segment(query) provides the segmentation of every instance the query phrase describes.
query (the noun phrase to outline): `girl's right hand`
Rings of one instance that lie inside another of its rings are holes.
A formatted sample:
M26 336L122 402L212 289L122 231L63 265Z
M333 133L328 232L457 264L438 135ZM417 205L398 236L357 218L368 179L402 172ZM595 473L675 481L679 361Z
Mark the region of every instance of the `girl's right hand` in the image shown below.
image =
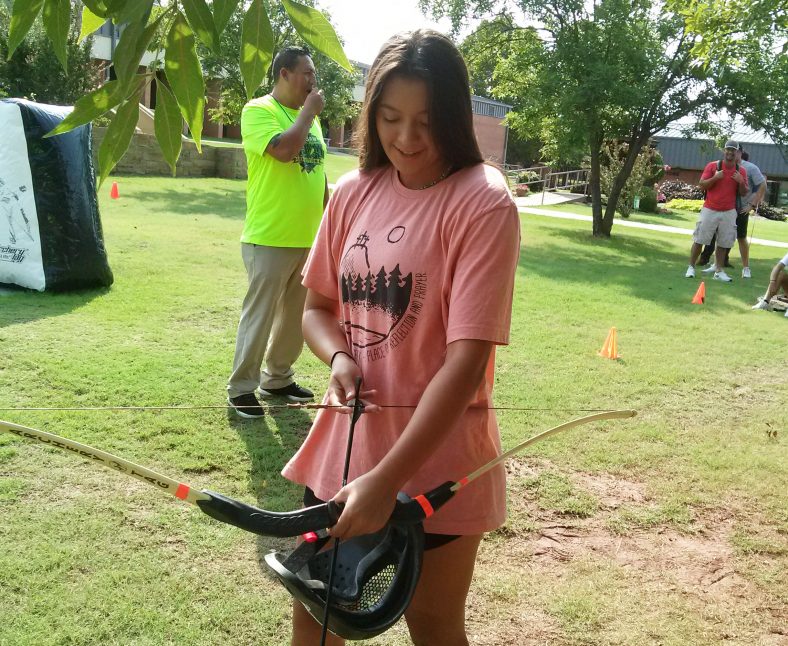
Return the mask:
M353 400L359 397L364 405L364 412L379 412L381 408L366 399L374 396L377 390L366 390L362 389L360 393L356 393L356 383L362 376L360 368L350 355L342 353L335 356L333 363L327 393L327 403L332 406L337 406L337 412L344 414L352 413Z

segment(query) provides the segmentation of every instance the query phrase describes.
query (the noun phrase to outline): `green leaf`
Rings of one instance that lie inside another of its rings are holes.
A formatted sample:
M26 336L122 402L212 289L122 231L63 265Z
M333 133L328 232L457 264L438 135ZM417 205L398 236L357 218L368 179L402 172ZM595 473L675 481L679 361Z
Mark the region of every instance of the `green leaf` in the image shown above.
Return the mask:
M48 137L64 133L83 125L102 115L120 103L124 97L119 82L113 80L82 97L75 103L74 110L57 126L44 137Z
M45 0L42 18L43 24L47 35L52 44L55 54L64 70L67 74L67 56L68 34L70 26L71 0Z
M104 23L106 19L93 13L86 5L82 12L81 29L78 41L80 43L88 36L100 28Z
M255 91L262 82L272 61L273 39L273 31L262 0L254 0L248 9L243 20L241 39L240 68L246 90L247 100L251 100Z
M353 69L345 54L341 44L333 28L323 13L316 9L291 0L281 0L295 29L306 42L351 73Z
M99 187L127 150L139 118L139 104L140 92L138 91L121 104L108 128L99 149L98 160L100 174Z
M214 0L213 5L213 16L215 25L218 33L221 34L228 24L229 20L236 8L239 0Z
M13 53L18 46L24 39L41 10L44 0L15 0L13 5L8 37L8 48L7 61L11 58Z
M164 83L157 80L156 106L154 118L154 131L164 157L171 168L174 177L176 171L176 164L180 154L182 145L182 119L176 99Z
M108 10L107 3L103 0L82 0L82 3L89 9L91 13L95 15L104 18L106 21Z
M196 34L208 48L215 52L218 52L219 38L212 14L205 1L206 0L182 0L182 5L189 23Z
M113 59L113 65L116 76L122 85L128 84L134 77L141 62L142 57L158 27L161 16L145 27L143 21L127 24L116 47Z
M165 60L165 69L168 82L199 151L201 150L201 137L205 99L205 86L202 70L196 53L194 34L182 14L178 14L166 39Z
M108 8L108 15L112 18L114 25L120 25L133 22L142 21L146 22L151 12L154 0L105 0Z

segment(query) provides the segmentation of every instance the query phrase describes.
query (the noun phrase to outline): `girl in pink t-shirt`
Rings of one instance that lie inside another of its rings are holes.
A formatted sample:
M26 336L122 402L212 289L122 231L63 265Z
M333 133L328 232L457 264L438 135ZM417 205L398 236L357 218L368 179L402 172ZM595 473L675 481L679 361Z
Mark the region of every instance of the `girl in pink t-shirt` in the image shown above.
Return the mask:
M388 521L399 490L416 496L444 482L465 476L500 453L500 440L491 401L495 344L508 344L513 286L520 242L518 213L501 173L483 163L474 134L467 70L459 52L445 36L426 29L393 37L384 45L370 70L359 130L360 170L343 176L331 198L303 275L308 294L303 321L304 337L315 355L332 367L325 403L341 406L356 397L355 380L362 376L366 412L357 423L347 486L340 489L349 419L335 409L320 410L302 447L283 470L283 476L307 486L307 501L333 499L346 505L331 534L343 539L376 531ZM503 524L505 517L505 475L501 466L474 482L425 522L426 548L419 586L405 615L414 643L465 645L464 610L481 535ZM297 601L294 605L293 644L317 644L321 629ZM333 635L330 644L343 643Z

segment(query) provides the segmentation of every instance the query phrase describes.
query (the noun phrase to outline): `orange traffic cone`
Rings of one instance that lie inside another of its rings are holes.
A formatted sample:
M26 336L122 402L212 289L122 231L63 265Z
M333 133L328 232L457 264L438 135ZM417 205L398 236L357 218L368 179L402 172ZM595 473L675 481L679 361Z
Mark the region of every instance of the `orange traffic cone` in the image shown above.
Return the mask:
M611 327L603 346L598 354L604 358L615 359L619 359L620 357L617 351L617 331L615 327Z
M118 186L117 182L113 182L111 187L110 196L113 199L118 199L119 197L119 193Z
M702 280L691 302L693 304L705 304L705 284Z

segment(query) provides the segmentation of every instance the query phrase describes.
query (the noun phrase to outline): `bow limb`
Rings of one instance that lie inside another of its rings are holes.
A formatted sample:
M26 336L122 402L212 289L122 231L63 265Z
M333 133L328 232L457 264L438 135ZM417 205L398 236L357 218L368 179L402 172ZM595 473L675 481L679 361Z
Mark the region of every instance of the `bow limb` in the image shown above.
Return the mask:
M601 420L630 418L638 414L633 410L612 410L597 413L575 419L561 424L536 435L515 446L456 483L451 489L455 492L518 452L531 445L548 437L581 425Z
M274 512L261 509L218 493L206 490L199 491L188 485L112 454L50 433L0 420L0 432L8 432L23 438L36 440L49 446L63 450L140 480L158 489L197 506L206 514L215 519L259 535L281 537L291 537L333 526L340 514L333 502L288 512Z

